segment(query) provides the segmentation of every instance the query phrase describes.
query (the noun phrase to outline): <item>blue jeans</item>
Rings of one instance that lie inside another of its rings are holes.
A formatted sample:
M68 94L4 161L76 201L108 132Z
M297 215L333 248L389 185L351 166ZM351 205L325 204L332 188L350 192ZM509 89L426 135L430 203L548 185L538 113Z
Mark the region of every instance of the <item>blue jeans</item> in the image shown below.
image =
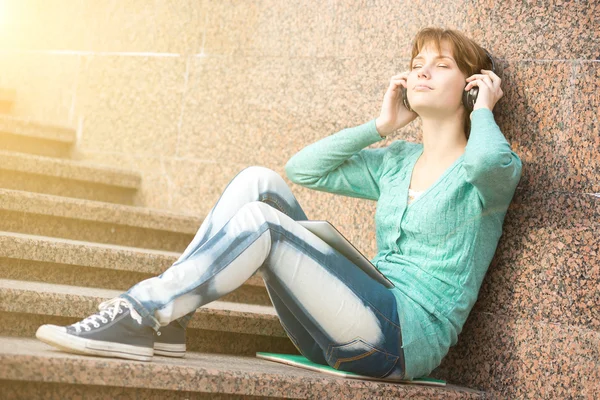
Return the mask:
M200 227L193 240L178 260L161 275L138 283L121 296L129 300L142 316L144 323L156 329L178 319L184 327L197 308L218 299L239 287L256 272L263 278L268 293L284 329L301 354L313 362L364 375L395 380L403 379L405 371L401 329L399 324L396 300L392 292L371 278L362 270L296 221L308 219L289 187L280 175L270 169L256 166L244 169L231 181Z

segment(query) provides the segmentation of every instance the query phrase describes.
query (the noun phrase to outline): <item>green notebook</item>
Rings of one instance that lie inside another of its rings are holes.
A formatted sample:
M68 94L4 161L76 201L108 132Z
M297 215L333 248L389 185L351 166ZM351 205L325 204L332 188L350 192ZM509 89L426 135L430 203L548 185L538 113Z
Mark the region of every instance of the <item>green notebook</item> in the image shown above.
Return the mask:
M372 380L397 383L401 383L422 385L445 386L446 382L445 381L428 377L422 377L411 380L390 380L361 375L351 372L343 371L335 369L327 365L318 364L312 362L303 356L299 355L262 352L257 352L255 357L259 358L299 367L340 377L358 379Z

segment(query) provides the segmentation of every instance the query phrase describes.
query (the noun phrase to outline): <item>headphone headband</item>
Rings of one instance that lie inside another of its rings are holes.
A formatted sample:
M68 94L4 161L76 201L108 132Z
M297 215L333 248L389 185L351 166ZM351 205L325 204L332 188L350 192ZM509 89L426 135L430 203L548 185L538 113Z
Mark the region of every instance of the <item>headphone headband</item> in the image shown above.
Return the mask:
M484 48L483 48L492 65L492 70L495 74L496 72L495 63L494 59L490 53Z

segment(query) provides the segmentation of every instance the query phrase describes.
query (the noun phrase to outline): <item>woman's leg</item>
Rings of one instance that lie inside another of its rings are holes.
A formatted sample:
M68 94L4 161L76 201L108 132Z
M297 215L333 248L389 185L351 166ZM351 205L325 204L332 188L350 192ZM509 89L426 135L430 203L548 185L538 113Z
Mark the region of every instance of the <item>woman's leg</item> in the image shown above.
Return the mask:
M245 169L235 176L225 189L217 202L209 212L193 239L178 259L173 265L177 265L188 259L190 255L225 225L237 211L244 205L254 201L261 201L271 205L295 220L308 220L308 218L288 186L282 178L272 170L263 167L256 166ZM281 319L286 321L284 327L287 332L293 331L297 333L298 339L294 343L298 350L313 362L326 364L323 352L301 324L286 307L280 298L267 286L267 292ZM177 320L181 326L186 327L196 310L195 309Z
M404 379L405 363L396 300L391 292L334 249L309 232L308 237L302 238L303 227L298 224L291 224L281 231L281 236L274 241L269 256L259 271L265 281L267 289L283 326L290 338L302 354L313 362L329 365L334 368L364 375L395 380Z
M288 334L303 354L317 362L325 361L333 367L379 377L401 378L404 370L401 336L395 298L390 291L372 279L363 271L286 214L299 214L300 206L288 207L296 202L284 180L275 173L268 173L257 181L266 180L280 187L272 194L278 201L271 203L287 213L281 212L266 201L247 201L246 191L225 193L213 210L211 222L215 225L214 232L207 228L204 236L206 240L199 239L196 243L202 243L189 250L181 260L159 276L140 283L121 296L131 301L148 324L163 325L223 296L241 285L258 270L263 278L276 310ZM221 206L229 204L229 197L236 200L223 210L225 223L217 219ZM236 186L235 178L230 186ZM303 211L299 217L305 218Z
M260 201L270 205L296 220L307 220L308 218L285 181L275 172L265 167L253 166L245 169L235 176L225 189L217 202L207 215L193 239L172 267L180 264L185 261L211 237L223 227L241 207L251 202ZM314 362L326 364L322 350L303 327L299 321L295 319L278 296L267 286L267 290L286 331L292 331L297 332L297 340L293 342L301 353ZM185 328L196 310L195 309L176 320ZM166 325L168 320L163 318L160 322L161 327Z
M139 333L130 334L143 320L127 300L117 298L100 304L100 312L70 326L62 327L51 325L42 325L35 334L40 340L64 350L92 354L144 360L149 360L153 352L152 349L162 338L153 333L157 328L156 321L145 325L150 325L143 335ZM306 216L285 182L278 174L269 169L255 166L244 169L232 179L215 205L210 211L192 241L171 268L175 267L185 261L201 247L205 244L208 239L218 233L237 211L250 202L261 201L271 205L297 220L307 220ZM185 349L184 336L174 325L169 331L169 335L175 334L176 343L165 342L167 347L177 346L176 352L161 348L159 353L164 351L169 355L181 356ZM188 313L176 321L185 328L196 309L192 308ZM302 341L307 344L304 351L307 355L312 353L311 349L318 349L314 342L306 339ZM323 362L322 354L318 353L312 358L318 362ZM141 283L146 285L151 284L156 278ZM168 320L162 318L160 325L166 325ZM303 328L296 322L295 330ZM285 312L279 304L278 310ZM115 324L116 328L108 327ZM157 278L162 278L164 273ZM135 289L136 285L129 292Z
M196 246L190 246L180 261L159 276L139 283L115 300L104 311L60 332L45 330L43 337L53 336L47 342L76 352L93 345L95 354L125 357L122 353L136 346L148 346L137 341L149 341L147 329L156 329L236 289L258 270L264 278L275 307L291 338L305 355L319 347L321 358L334 367L374 376L399 378L403 373L403 357L395 298L389 291L289 216L295 211L285 207L296 202L283 179L273 172L263 169L258 180L241 179L242 173L233 180L214 209L205 229L200 230ZM241 195L244 199L238 200L226 193L234 184L254 188L259 200L248 201L246 191L228 193ZM74 336L80 336L77 349L73 346ZM221 214L226 221L221 227L218 219ZM272 185L281 187L270 193ZM245 176L258 170L252 167ZM303 212L295 218L306 218ZM101 323L97 319L109 319Z

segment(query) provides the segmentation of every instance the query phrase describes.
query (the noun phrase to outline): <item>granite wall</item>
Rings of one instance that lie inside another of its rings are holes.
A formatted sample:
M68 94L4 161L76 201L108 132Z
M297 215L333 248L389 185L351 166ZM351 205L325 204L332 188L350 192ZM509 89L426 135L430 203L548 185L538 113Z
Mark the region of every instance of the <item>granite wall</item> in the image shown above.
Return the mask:
M523 162L523 176L506 219L504 233L474 309L458 342L434 374L458 384L490 391L503 397L600 398L600 173L599 98L600 68L600 3L596 1L529 1L453 0L444 2L364 0L293 1L257 0L126 0L17 0L0 2L0 86L18 89L14 114L77 128L78 140L73 157L93 162L137 170L144 176L137 204L205 215L233 175L248 165L264 165L282 174L285 161L302 147L346 127L358 125L377 117L390 76L407 69L412 36L422 27L433 25L461 29L497 57L505 95L496 106L496 120ZM311 219L329 219L370 255L375 255L374 203L315 192L292 186ZM377 145L384 146L397 139L420 141L418 121Z

